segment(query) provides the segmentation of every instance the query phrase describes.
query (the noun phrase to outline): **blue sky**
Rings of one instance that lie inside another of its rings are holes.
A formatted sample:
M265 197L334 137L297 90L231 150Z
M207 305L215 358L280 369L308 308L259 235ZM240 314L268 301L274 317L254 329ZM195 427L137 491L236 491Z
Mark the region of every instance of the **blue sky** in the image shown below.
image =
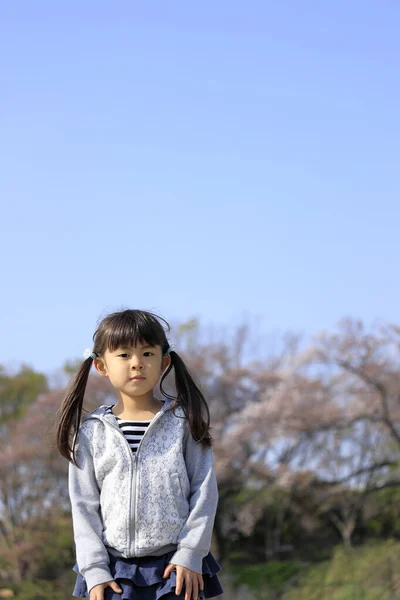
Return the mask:
M49 372L88 348L97 319L104 312L128 306L152 309L175 322L198 316L203 323L233 325L251 317L264 332L292 329L308 334L331 327L343 316L399 322L399 206L400 6L396 0L379 2L306 0L229 2L129 1L4 1L0 8L0 171L2 279L0 322L0 364L13 365L22 361Z

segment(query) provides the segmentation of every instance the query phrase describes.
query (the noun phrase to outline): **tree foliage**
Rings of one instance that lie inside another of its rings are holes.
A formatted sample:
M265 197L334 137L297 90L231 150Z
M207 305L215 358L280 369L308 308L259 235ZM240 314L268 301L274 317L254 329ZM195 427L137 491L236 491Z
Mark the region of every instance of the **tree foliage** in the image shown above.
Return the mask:
M243 573L239 583L265 576L269 581L269 594L291 600L287 585L295 585L298 576L308 573L303 589L337 575L328 559L338 562L341 556L355 556L366 544L400 536L399 469L400 441L400 330L396 326L379 324L367 330L359 321L344 320L333 333L322 333L306 346L297 335L284 335L278 348L255 357L253 340L260 338L247 323L228 331L204 330L196 318L178 326L176 344L206 396L210 409L219 496L212 549L225 567ZM13 375L0 368L0 423L2 427L0 463L0 581L4 587L13 585L22 598L35 598L41 588L43 598L53 590L56 599L60 582L69 580L74 555L66 483L67 465L54 448L53 421L64 390L50 385L44 375L24 366ZM113 391L108 382L92 373L84 402L87 410L113 400ZM64 366L64 373L69 376L76 367L74 360ZM173 379L170 374L166 389L173 390ZM349 555L334 549L339 543ZM308 565L326 561L310 570ZM383 546L390 555L393 547ZM344 600L346 591L336 597Z

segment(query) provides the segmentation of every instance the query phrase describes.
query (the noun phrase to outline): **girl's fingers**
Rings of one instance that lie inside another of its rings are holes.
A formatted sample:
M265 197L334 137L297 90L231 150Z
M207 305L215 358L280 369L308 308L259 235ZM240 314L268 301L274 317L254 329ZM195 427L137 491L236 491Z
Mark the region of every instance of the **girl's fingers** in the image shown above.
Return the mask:
M192 593L192 580L190 576L188 576L185 581L185 600L192 600L191 591Z
M166 568L164 572L163 578L168 577L175 567L175 565L169 564Z
M120 587L117 583L116 581L113 581L108 584L116 593L122 593L122 589Z
M176 595L180 595L182 590L182 588L183 578L180 572L177 573L176 591Z
M202 574L171 564L168 567L176 568L176 585L175 592L177 596L181 595L183 591L183 583L185 587L185 593L184 600L198 600L199 590L204 590L204 583ZM169 572L166 569L164 576Z
M202 575L198 575L198 579L199 585L200 590L203 590L204 588L204 583Z
M114 592L118 593L122 593L122 590L115 580L114 580L95 586L90 590L89 595L90 600L104 600L104 589L107 587L111 587Z
M198 581L197 577L193 577L192 582L191 580L192 586L192 597L189 592L188 599L189 600L198 600Z

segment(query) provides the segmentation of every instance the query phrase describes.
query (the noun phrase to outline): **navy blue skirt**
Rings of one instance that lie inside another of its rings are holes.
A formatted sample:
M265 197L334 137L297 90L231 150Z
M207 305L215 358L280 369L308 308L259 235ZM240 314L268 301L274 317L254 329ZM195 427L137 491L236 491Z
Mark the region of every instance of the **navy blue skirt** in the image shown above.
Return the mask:
M118 594L108 587L104 590L104 600L185 600L185 585L183 584L180 596L175 594L176 584L176 568L171 572L168 578L163 579L163 574L175 551L173 550L160 556L153 556L126 558L116 557L110 554L110 570L113 578L123 590L122 594ZM217 574L222 568L210 552L202 561L202 573L204 585L204 589L199 591L199 598L203 600L223 594L223 589L218 578ZM89 598L86 582L79 570L77 565L72 569L78 574L72 596L80 598Z

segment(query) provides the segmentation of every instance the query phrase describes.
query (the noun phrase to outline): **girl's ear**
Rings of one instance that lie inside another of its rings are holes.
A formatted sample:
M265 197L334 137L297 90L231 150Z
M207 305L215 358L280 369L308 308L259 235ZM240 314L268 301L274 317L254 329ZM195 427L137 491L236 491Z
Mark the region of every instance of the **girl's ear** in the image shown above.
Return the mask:
M162 359L161 371L164 372L169 366L171 362L171 357L168 355L164 355Z
M100 375L104 377L108 377L107 370L106 366L104 362L101 358L96 358L93 362L95 368Z

